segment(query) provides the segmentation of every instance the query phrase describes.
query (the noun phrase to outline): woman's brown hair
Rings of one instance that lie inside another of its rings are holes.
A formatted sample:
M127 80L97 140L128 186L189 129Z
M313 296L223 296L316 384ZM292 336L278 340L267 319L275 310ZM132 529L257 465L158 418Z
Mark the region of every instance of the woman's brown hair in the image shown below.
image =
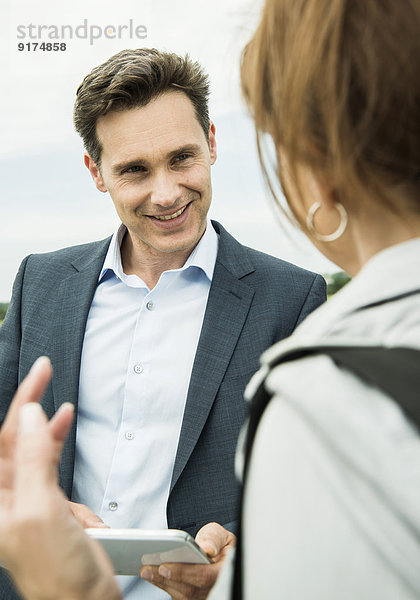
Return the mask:
M260 25L243 52L241 68L242 89L255 121L261 162L267 175L261 148L261 133L268 132L287 160L292 178L298 186L297 167L300 163L308 166L316 173L326 174L337 190L351 198L371 194L386 201L389 187L403 185L412 192L420 208L420 0L266 0ZM277 166L282 180L281 165Z

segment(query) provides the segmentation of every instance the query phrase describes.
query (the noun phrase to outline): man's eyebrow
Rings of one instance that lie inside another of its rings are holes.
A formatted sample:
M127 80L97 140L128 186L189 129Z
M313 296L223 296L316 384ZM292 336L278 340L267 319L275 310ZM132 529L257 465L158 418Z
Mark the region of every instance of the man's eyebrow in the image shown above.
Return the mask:
M178 155L185 153L199 153L201 150L201 146L198 144L188 144L180 147L170 152L167 156L169 158L173 158Z
M118 163L112 166L112 173L117 174L136 166L143 166L147 167L148 161L144 159L134 159L129 161ZM202 150L200 144L188 144L179 147L173 150L166 155L166 159L171 159L177 156L184 153L198 153Z
M138 159L134 159L134 160L118 163L114 165L113 165L111 169L113 174L118 174L123 171L135 166L143 166L146 164L144 160Z

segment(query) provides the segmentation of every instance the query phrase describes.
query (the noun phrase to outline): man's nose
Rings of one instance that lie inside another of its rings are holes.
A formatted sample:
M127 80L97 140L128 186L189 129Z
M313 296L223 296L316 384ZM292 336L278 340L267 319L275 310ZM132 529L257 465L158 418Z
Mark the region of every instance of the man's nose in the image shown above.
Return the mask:
M180 187L176 181L174 175L164 170L161 170L155 174L152 182L151 199L153 204L170 207L175 205L181 194Z

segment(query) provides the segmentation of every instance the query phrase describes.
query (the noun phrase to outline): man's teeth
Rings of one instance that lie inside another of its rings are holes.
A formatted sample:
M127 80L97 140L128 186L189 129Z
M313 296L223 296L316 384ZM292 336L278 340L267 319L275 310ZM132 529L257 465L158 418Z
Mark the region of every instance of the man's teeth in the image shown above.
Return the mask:
M183 208L171 215L163 216L156 216L154 217L158 220L167 221L176 218L182 214L186 208L186 206L183 207Z

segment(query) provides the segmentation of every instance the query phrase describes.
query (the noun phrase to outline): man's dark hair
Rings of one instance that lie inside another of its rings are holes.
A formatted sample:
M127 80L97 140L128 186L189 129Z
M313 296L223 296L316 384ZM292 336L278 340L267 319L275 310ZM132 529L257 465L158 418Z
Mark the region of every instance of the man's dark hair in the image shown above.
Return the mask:
M171 91L181 91L189 98L193 105L196 116L208 140L210 124L208 110L209 84L208 76L202 69L198 62L193 62L188 55L183 57L173 53L162 52L156 49L123 50L92 70L84 79L78 89L74 109L74 123L76 130L82 138L86 150L99 168L102 148L96 133L96 125L98 118L114 111L121 111L144 106L163 93Z

